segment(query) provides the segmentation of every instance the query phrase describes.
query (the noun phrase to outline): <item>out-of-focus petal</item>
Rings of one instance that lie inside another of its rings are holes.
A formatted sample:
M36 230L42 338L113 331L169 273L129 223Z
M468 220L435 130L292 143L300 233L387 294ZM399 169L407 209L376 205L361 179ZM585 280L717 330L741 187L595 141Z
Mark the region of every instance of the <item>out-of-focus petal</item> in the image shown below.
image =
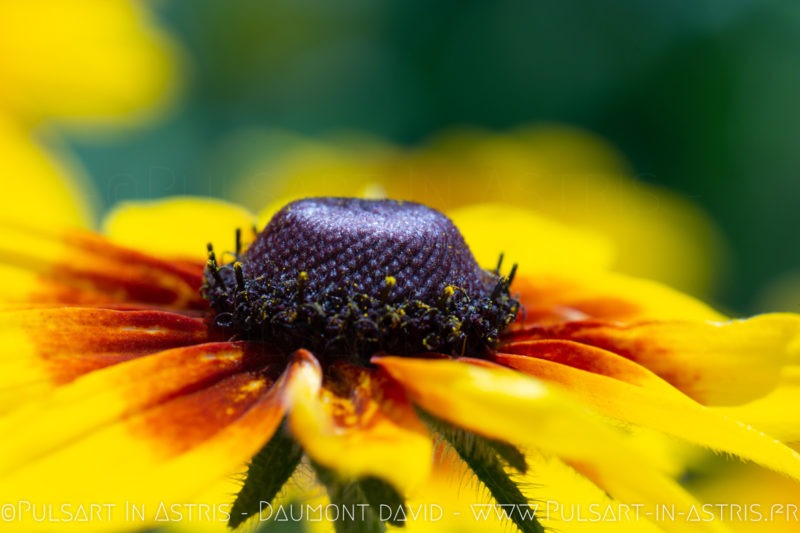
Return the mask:
M85 196L89 185L81 178L79 168L65 157L55 158L49 154L28 134L0 116L0 153L3 159L3 190L0 196L0 226L3 219L24 223L28 225L47 228L89 227L93 222L92 207ZM7 1L4 5L13 5Z
M64 230L57 228L37 229L7 221L0 225L0 303L5 305L52 304L150 304L183 309L204 308L205 304L198 292L202 282L203 262L167 261L116 245L95 234Z
M265 132L248 132L237 137L230 166L234 166L244 158L251 160L252 165L241 179L233 183L232 196L234 200L255 210L262 210L259 217L261 226L281 207L291 201L312 196L375 196L376 189L383 189L385 197L384 180L389 176L386 164L397 155L397 148L361 134L341 136L323 141L316 141L288 132L274 130ZM394 196L399 199L407 199L406 195Z
M56 0L43 0L38 2L3 2L0 20L0 108L23 119L38 119L52 117L69 120L108 122L134 118L154 105L162 102L175 86L176 55L168 38L153 25L141 3L128 0L78 0L71 2Z
M306 380L295 380L289 392L289 427L308 455L315 461L350 479L372 476L387 480L400 490L416 486L426 479L430 471L432 456L431 439L426 429L417 418L411 405L397 386L378 372L343 364L337 366L332 376L327 376L324 382L317 366L309 365Z
M642 508L638 518L627 504L614 501L595 485L559 460L553 457L546 458L537 453L529 453L526 457L529 469L527 474L515 476L530 501L529 506L514 507L513 512L526 517L532 512L547 530L568 533L622 532L656 533L665 531L649 520ZM439 452L432 475L428 482L410 494L406 528L409 533L479 533L485 531L508 531L511 526L505 512L478 483L467 467L452 450L445 449ZM614 513L616 520L593 519L593 512Z
M206 261L206 244L213 243L219 257L226 251L235 252L235 230L240 228L243 239L252 240L255 217L244 208L225 202L208 198L177 197L164 200L145 202L122 202L108 215L103 224L104 232L113 243L162 257Z
M636 426L648 427L716 450L733 454L800 479L800 454L769 436L734 420L728 419L693 401L643 368L615 354L596 348L568 341L535 341L508 347L521 355L498 353L495 358L500 363L562 387L565 391L600 412Z
M767 314L747 319L722 322L700 322L680 320L666 320L623 324L607 321L576 321L559 325L537 327L531 326L514 334L517 339L566 339L603 348L623 356L649 369L699 402L708 405L731 405L744 403L767 394L777 385L782 367L800 355L800 316L789 314Z
M709 504L707 509L722 517L736 533L760 533L766 531L773 533L797 533L800 522L800 486L790 479L752 465L744 464L733 465L726 463L715 467L706 476L698 476L688 481L691 490Z
M448 208L452 206L492 201L533 210L546 217L569 224L573 228L599 233L610 241L615 251L613 268L628 274L656 279L695 292L705 290L713 281L721 240L713 225L703 213L689 202L669 191L633 179L627 164L619 153L601 138L579 129L554 125L521 129L500 135L482 132L452 132L437 139L419 153L399 165L397 189L404 186L404 175L423 176L435 185L406 188L407 193L390 191L396 196L415 199L428 197L434 207ZM425 194L430 190L440 194Z
M80 377L37 402L26 405L0 419L3 432L14 431L15 439L2 443L0 497L4 502L22 499L41 505L48 503L76 506L100 502L114 505L113 521L102 520L80 523L66 521L54 524L52 528L109 530L118 527L145 527L156 521L159 512L174 516L171 505L180 506L225 476L241 471L245 462L269 439L284 415L282 393L285 382L293 380L294 366L290 366L276 384L261 370L273 355L253 352L236 343L218 343L171 350L129 361ZM35 518L27 514L14 523L15 527L31 526ZM133 505L144 512L143 517L124 512Z
M591 533L604 531L639 532L654 532L668 530L660 527L646 515L644 509L637 515L636 510L627 503L614 500L575 470L554 457L547 457L534 453L527 455L529 470L521 479L532 502L540 502L542 523L550 531L562 531L566 533Z
M800 411L797 407L800 403L800 366L795 364L784 367L779 386L768 395L740 406L714 408L720 413L745 422L761 429L798 449L800 448Z
M600 235L566 226L540 216L524 208L498 204L479 204L452 210L447 213L464 236L479 264L486 268L491 268L496 264L499 254L503 253L506 266L517 263L527 276L539 273L568 272L578 273L603 271L608 268L612 261L614 253L611 244Z
M580 276L559 273L527 275L522 264L510 291L517 295L523 307L519 322L537 325L595 318L625 322L655 320L724 320L725 317L698 300L656 282L610 273L587 274Z

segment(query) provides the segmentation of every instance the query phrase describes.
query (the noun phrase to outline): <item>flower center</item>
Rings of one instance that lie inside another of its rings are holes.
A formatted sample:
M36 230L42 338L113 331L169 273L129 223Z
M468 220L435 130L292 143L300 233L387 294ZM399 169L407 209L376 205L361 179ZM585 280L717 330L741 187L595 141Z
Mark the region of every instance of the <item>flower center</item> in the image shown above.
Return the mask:
M217 325L233 329L240 337L272 343L289 352L302 347L324 356L354 356L364 361L377 351L401 355L432 351L456 355L482 356L495 345L499 333L515 318L519 303L508 295L513 270L508 278L479 267L456 226L443 214L425 206L409 202L339 198L313 198L292 202L277 213L244 254L237 255L234 262L220 267L211 248L202 292L216 312Z

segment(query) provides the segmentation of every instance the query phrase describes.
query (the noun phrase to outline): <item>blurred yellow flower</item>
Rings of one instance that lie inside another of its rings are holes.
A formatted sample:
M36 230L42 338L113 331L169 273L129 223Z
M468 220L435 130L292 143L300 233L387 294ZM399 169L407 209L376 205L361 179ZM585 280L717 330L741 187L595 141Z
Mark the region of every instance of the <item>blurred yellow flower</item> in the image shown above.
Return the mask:
M151 21L142 3L130 0L44 0L33 2L2 0L0 4L0 154L3 160L3 180L5 192L0 198L0 210L14 218L33 211L38 215L29 218L32 224L47 225L56 222L85 226L94 224L94 199L78 191L90 189L88 180L84 179L79 165L58 147L57 137L50 128L53 123L86 130L96 126L118 126L139 121L165 103L176 86L176 53L168 39Z
M254 160L252 168L240 179L231 195L234 200L255 210L274 201L261 221L286 201L310 195L383 196L418 201L444 211L459 222L461 207L479 203L494 203L521 208L528 216L543 217L570 230L570 236L579 231L595 252L592 267L600 263L622 273L654 279L696 294L707 294L720 270L721 239L715 227L700 209L672 192L635 180L622 156L600 139L584 131L561 126L523 128L505 135L460 129L439 136L419 148L407 150L369 138L347 135L325 141L316 141L282 133L242 135L234 157ZM548 233L524 236L531 243L525 258L554 249ZM503 239L506 234L498 228L491 238ZM491 224L492 216L481 222Z
M35 2L4 0L0 4L0 113L27 124L45 119L57 119L71 124L82 125L89 123L117 123L137 118L140 114L152 111L154 104L163 103L175 86L175 51L166 36L155 27L142 3L134 0L39 0Z
M0 195L0 209L4 216L14 219L27 219L31 225L50 226L54 224L63 224L88 228L93 222L93 201L81 192L90 189L78 165L62 150L56 150L52 145L47 151L34 139L28 130L0 114L0 154L3 159L3 182L4 194Z

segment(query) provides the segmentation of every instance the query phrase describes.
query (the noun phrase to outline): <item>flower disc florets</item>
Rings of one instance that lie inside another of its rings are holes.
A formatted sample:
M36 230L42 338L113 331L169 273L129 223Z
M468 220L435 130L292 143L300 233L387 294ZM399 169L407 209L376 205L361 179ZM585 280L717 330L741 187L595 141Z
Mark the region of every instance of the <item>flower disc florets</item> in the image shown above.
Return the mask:
M217 325L230 328L243 338L270 342L287 351L305 347L319 355L368 357L378 352L406 355L430 351L459 355L480 356L493 347L500 332L515 318L519 303L509 296L510 277L480 269L457 228L445 215L426 206L409 202L339 198L313 198L290 203L277 213L244 254L232 263L220 266L211 250L203 293L217 313Z

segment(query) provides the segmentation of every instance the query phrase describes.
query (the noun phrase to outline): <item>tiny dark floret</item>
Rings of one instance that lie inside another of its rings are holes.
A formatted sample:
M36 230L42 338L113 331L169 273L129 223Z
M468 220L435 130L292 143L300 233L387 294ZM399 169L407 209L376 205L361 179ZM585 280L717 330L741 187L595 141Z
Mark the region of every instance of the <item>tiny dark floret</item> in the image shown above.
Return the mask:
M245 253L235 252L235 260L221 266L210 246L203 293L215 311L217 325L233 330L240 338L270 342L289 352L304 347L321 356L349 356L364 361L379 351L403 356L424 352L440 352L455 355L482 356L494 346L501 331L515 318L519 303L508 295L513 269L507 278L498 272L480 269L456 226L443 214L420 204L387 200L368 200L345 198L309 198L291 203L277 213Z

